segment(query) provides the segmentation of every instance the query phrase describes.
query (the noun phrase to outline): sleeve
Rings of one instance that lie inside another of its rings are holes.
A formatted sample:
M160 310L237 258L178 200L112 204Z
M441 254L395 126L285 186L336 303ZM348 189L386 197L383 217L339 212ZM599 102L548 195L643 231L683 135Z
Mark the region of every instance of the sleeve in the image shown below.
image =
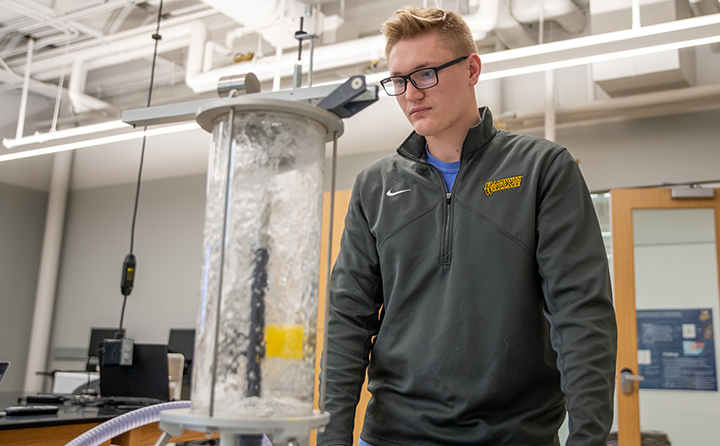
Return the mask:
M606 253L595 211L583 177L577 164L566 150L562 150L549 166L541 183L538 199L537 220L537 255L547 310L547 317L551 325L551 341L558 356L557 365L561 375L561 385L567 400L566 404L569 420L569 434L567 445L604 446L612 423L617 341L617 332Z
M359 176L354 187L345 221L345 227L341 240L340 251L331 275L327 341L323 354L327 356L325 409L330 413L331 419L324 432L318 432L318 446L337 445L352 445L355 414L365 376L373 339L379 329L379 312L382 302L382 290L378 255L375 241L362 208Z

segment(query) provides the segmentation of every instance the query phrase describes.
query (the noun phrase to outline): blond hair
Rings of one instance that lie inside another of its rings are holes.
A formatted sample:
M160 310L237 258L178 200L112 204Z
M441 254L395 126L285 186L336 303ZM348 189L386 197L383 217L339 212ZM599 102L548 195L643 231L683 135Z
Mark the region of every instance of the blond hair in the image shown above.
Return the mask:
M394 15L383 24L382 31L386 38L385 56L388 57L394 45L402 39L411 38L430 32L437 32L441 40L453 50L458 57L477 53L477 48L470 29L460 15L451 11L445 11L435 8L417 8L410 6L395 11Z

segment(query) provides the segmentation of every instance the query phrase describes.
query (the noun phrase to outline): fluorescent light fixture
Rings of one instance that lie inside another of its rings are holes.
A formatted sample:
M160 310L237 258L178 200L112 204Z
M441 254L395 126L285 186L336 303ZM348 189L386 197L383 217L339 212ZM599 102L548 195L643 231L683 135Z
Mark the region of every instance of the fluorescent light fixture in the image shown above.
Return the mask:
M720 42L720 14L713 14L627 30L589 36L485 54L480 55L482 66L481 81L568 67L641 55ZM366 78L368 83L377 82L389 76L389 71L374 74Z
M157 128L103 137L87 140L63 144L48 147L17 152L4 155L0 155L0 162L13 160L55 153L63 151L73 150L135 139L139 139L144 136L149 137L172 133L187 131L201 128L197 123L193 122Z
M481 55L483 64L481 80L493 79L537 72L629 57L720 42L720 14L713 14L627 30L589 36Z
M25 145L39 143L78 136L131 127L120 120L101 123L50 132L48 133L37 133L33 135L14 139L3 138L3 146L9 149Z

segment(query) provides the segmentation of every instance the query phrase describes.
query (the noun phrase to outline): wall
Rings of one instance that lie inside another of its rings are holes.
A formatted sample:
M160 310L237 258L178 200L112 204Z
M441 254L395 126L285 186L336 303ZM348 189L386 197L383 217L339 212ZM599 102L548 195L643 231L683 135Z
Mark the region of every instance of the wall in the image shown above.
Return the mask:
M589 187L593 191L607 190L616 187L633 187L697 181L714 181L720 179L720 146L720 128L717 123L720 118L720 109L665 117L651 118L581 127L574 127L558 130L558 142L566 146L579 162Z
M75 368L83 366L91 326L118 326L122 302L119 287L122 260L128 252L135 184L76 189L70 192L58 287L49 368ZM199 285L204 204L204 174L143 182L137 226L135 252L138 258L136 289L128 300L125 323L129 336L140 342L166 342L170 327L191 327L195 325ZM619 187L719 179L720 152L718 148L720 109L665 117L557 129L557 139L579 160L590 189L596 191ZM2 251L2 282L24 287L21 291L8 293L4 285L0 295L2 330L10 324L12 335L1 331L0 355L21 353L3 387L5 391L21 382L28 329L31 319L46 194L3 185L0 205L0 247ZM339 156L337 190L350 189L358 171L378 158L392 154L398 139L391 147L371 152ZM21 247L35 255L22 265L6 252L16 252ZM8 189L17 195L12 203L19 210L5 213ZM17 221L9 215L23 215L28 221ZM329 166L326 170L326 190L329 188ZM339 153L344 149L340 138Z
M556 141L566 147L579 162L590 191L604 191L612 188L631 187L700 181L720 181L720 137L720 110L703 111L670 116L558 128ZM338 159L337 189L351 189L356 174L361 168L382 157L395 153L394 147L389 149L366 153L347 155ZM542 130L533 130L524 133L543 136ZM326 187L329 183L329 167L326 171ZM339 153L343 147L341 138Z
M0 391L19 391L23 386L36 289L48 194L37 190L0 183L0 361L11 361L12 366L0 385Z
M124 323L128 336L140 343L166 343L170 328L191 328L195 326L199 292L204 210L205 175L196 175L142 183L137 221L134 252L137 258L137 270L134 290L127 300ZM50 368L76 368L84 365L91 327L119 327L123 299L119 288L123 260L129 251L131 222L135 189L134 184L72 190L68 200L66 231L64 236L51 347Z

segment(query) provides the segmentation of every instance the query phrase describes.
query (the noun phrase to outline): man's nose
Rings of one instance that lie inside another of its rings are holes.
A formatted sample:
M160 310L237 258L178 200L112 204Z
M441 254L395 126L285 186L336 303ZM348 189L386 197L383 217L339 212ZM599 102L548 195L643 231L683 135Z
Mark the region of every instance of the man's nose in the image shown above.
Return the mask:
M422 97L424 94L424 92L416 87L415 86L412 82L407 82L406 86L406 90L404 94L407 100L414 100L414 99Z

